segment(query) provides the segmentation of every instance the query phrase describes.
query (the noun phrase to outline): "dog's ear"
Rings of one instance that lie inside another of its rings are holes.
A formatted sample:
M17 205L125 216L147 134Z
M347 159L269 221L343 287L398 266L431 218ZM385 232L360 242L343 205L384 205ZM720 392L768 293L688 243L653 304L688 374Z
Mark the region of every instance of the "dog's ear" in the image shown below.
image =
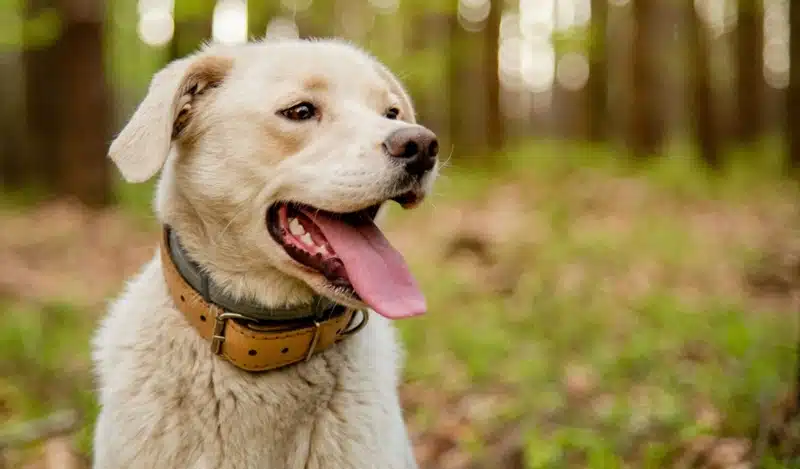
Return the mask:
M220 85L232 67L233 61L230 57L208 56L183 58L172 62L154 76L152 80L146 96L140 104L127 124L112 143L109 150L109 156L117 166L125 179L130 182L143 182L155 175L162 167L168 156L173 141L182 137L195 114L194 109L203 95L209 90Z
M379 73L388 83L392 93L394 93L401 101L400 105L403 116L403 120L407 120L409 123L416 124L416 117L413 103L408 93L405 88L396 76L384 65L378 62L377 67Z

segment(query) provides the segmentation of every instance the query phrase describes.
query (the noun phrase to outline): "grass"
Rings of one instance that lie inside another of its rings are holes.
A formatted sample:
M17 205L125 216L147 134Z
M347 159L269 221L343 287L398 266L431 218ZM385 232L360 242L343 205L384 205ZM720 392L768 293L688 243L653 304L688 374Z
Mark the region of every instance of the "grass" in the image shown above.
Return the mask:
M94 326L95 315L89 315L69 304L52 301L38 306L26 305L0 304L0 357L0 420L4 421L0 429L0 437L6 431L13 430L15 425L30 419L41 418L58 409L76 409L83 418L84 423L78 431L76 443L82 453L87 454L91 451L91 425L97 410L94 400L93 389L87 365L89 361L89 347L88 338ZM22 456L35 451L34 447L25 451Z
M551 143L516 148L488 172L465 167L447 169L428 205L409 213L392 208L387 221L388 233L406 255L429 300L429 315L397 323L408 352L403 399L420 458L437 468L456 454L471 458L490 457L508 436L502 429L513 428L527 468L668 468L693 442L707 435L749 439L758 432L762 403L775 400L791 385L796 335L794 311L787 295L765 295L747 288L746 276L767 249L793 239L795 189L783 181L776 164L756 165L739 154L723 176L709 176L680 152L639 169L623 164L606 149ZM98 315L48 298L37 306L17 301L0 316L0 405L14 422L65 406L81 408L89 417L81 445L87 451L92 410L87 339ZM120 196L125 215L136 227L147 216L152 186L126 186ZM763 461L780 459L768 452L759 455Z
M776 183L779 171L743 170L737 159L723 176L704 174L687 158L672 156L638 172L593 149L576 149L565 155L563 146L524 148L509 157L510 167L494 179L452 170L443 192L420 217L434 220L442 205L488 205L488 214L513 201L517 226L500 242L490 231L482 239L499 254L493 263L432 261L428 251L412 264L428 294L432 314L400 325L409 352L408 381L458 395L489 393L501 387L504 397L493 414L520 422L525 430L525 451L528 467L667 467L678 449L703 434L748 436L757 430L764 400L777 399L791 382L797 331L790 303L766 304L745 291L745 274L753 265L754 255L774 236L793 236L788 228L794 191L789 184ZM514 285L504 294L485 287L493 272L512 271ZM500 202L486 202L487 194L497 189L498 181L514 189ZM488 271L489 275L459 275L459 270ZM468 421L473 427L496 426L498 422ZM435 241L447 243L459 235L457 230ZM541 232L534 241L525 238L531 232ZM438 425L426 416L423 425Z

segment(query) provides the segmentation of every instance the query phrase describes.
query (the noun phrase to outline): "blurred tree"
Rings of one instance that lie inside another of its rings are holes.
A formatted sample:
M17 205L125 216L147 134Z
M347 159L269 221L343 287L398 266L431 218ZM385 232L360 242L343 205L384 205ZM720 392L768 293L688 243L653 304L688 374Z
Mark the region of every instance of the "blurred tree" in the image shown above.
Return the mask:
M0 52L0 74L3 78L0 82L0 187L20 189L25 181L25 164L27 160L25 152L25 130L24 123L25 107L23 89L23 85L20 80L22 76L22 67L20 59L20 54L15 51Z
M498 151L502 149L505 139L504 118L501 107L500 98L499 63L499 46L500 28L503 6L503 0L488 0L490 9L483 32L484 58L483 72L484 76L484 85L486 89L486 107L484 115L486 120L487 146L490 151Z
M590 140L596 142L604 141L607 137L608 97L608 66L607 47L608 25L608 0L591 0L591 28L589 52L589 64L590 68L587 86L589 110L588 134Z
M467 81L465 75L468 69L465 63L469 53L467 46L469 45L469 34L463 29L459 23L456 10L448 17L450 53L449 51L448 71L449 107L450 113L449 132L452 144L461 154L461 147L470 144L471 140L465 131L464 117L469 113L466 89Z
M790 44L790 82L787 94L787 126L789 154L789 166L793 175L800 176L800 2L793 0L789 2Z
M452 15L445 4L441 0L432 2L425 8L418 8L408 13L413 19L410 23L411 50L418 59L414 61L416 66L420 64L424 67L415 67L417 83L406 83L407 87L416 84L416 89L410 89L420 123L427 126L436 132L442 145L450 144L449 132L448 97L449 90L443 86L437 86L445 76L440 64L447 61L449 33L449 20ZM406 58L406 66L411 65Z
M452 11L453 16L450 22L450 43L448 73L450 120L450 134L454 153L464 156L477 156L485 155L490 146L489 138L499 139L501 145L504 134L503 122L488 122L492 119L497 120L500 114L499 91L491 89L499 86L498 58L489 56L498 54L497 45L498 18L491 18L495 25L490 25L491 7L486 17L481 19L469 8L475 8L466 2L462 3ZM486 45L491 42L495 45L493 49ZM498 8L494 14L502 13ZM496 139L491 145L497 145ZM499 94L491 96L495 91ZM490 138L489 131L494 134Z
M104 27L104 1L98 0L29 0L27 14L30 18L48 11L57 12L60 26L51 38L32 38L24 52L25 75L26 131L27 147L25 163L17 165L18 175L14 183L40 188L50 194L72 196L90 206L101 206L110 202L112 197L109 167L106 157L110 121L109 92L105 77L103 37Z
M57 0L63 26L62 35L58 42L58 80L51 80L50 86L57 84L60 103L55 110L59 117L58 140L58 185L60 193L73 196L89 206L102 206L111 202L112 194L110 179L110 169L106 159L107 145L110 134L110 119L109 90L106 81L104 58L104 0Z
M203 42L212 39L212 29L213 13L216 2L215 0L174 0L174 32L170 47L170 55L172 59L180 58L197 50Z
M608 112L606 119L608 123L606 128L609 139L618 142L627 142L630 128L630 118L629 114L632 109L630 103L632 94L631 90L632 76L631 70L632 62L629 57L631 48L630 43L630 4L623 7L609 8L607 21L608 35L608 44L626 44L625 48L621 46L607 47L606 52L608 64L607 72L608 76L608 98L607 102Z
M631 0L633 9L632 66L632 95L630 117L630 146L634 155L639 158L644 158L652 156L658 152L663 141L664 134L659 98L660 89L659 76L660 71L656 68L657 54L655 40L655 35L657 19L654 13L656 0Z
M57 137L59 132L58 115L53 108L59 101L58 81L52 78L58 76L58 51L57 36L60 30L53 39L35 42L26 46L23 53L23 61L25 73L25 94L26 152L24 160L17 163L15 175L11 177L15 185L21 186L35 187L47 192L55 192L57 183L57 169L55 156L58 152ZM25 18L40 17L48 11L55 11L54 0L27 0Z
M590 128L593 123L591 92L589 85L591 70L591 42L592 24L587 28L571 27L553 32L551 38L554 50L555 75L551 90L551 98L552 130L557 137L572 140L590 141ZM552 25L559 25L563 20L563 10L561 3L570 4L563 0L553 0L553 7Z
M700 151L700 157L710 166L717 169L720 165L719 144L713 105L713 96L710 75L710 45L709 32L704 22L700 21L695 6L695 0L687 0L686 10L687 18L688 45L690 61L689 67L690 73L690 112L692 129Z
M761 0L738 0L738 17L736 31L737 70L737 84L736 97L737 103L736 138L743 143L750 143L757 139L761 130L764 79L763 78L763 5Z

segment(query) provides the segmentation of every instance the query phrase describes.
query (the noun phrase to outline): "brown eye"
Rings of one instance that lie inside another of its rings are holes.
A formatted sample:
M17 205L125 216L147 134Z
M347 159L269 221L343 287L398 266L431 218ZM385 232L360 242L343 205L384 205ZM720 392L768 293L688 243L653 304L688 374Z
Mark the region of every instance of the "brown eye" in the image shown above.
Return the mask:
M315 106L308 102L303 102L279 112L289 120L299 121L311 119L317 115L317 110Z
M386 118L394 120L398 118L400 111L399 109L395 107L391 107L386 111L385 116Z

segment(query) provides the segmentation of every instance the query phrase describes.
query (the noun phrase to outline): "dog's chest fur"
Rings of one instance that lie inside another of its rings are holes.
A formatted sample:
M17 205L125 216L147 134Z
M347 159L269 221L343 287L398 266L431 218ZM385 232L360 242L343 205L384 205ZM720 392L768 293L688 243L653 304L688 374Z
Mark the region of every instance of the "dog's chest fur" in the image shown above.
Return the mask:
M208 343L199 337L178 311L171 308L157 255L129 285L127 290L114 305L95 338L94 351L100 388L101 413L98 418L96 442L94 468L112 468L273 469L361 468L402 469L416 467L398 405L397 390L399 355L393 330L387 321L375 315L363 331L305 363L274 372L255 374L244 372L213 356Z

